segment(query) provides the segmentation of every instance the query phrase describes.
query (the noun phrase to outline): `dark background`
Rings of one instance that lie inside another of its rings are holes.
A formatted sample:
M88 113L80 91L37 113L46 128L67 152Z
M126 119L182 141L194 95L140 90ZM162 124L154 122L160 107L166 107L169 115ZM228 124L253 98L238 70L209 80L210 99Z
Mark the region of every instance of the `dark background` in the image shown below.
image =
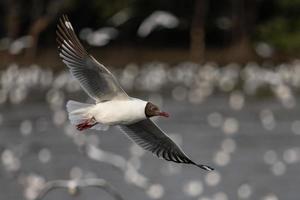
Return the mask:
M101 199L122 199L209 200L257 199L262 200L299 200L300 170L300 117L299 113L300 63L299 59L300 41L300 0L197 0L193 1L155 0L93 0L89 1L69 0L1 0L0 8L0 199L19 200L53 199L62 200L84 199L88 200ZM68 99L92 103L91 99L84 93L77 81L73 79L57 55L55 29L61 14L67 14L82 42L91 54L111 70L129 95L153 102L172 115L167 119L154 119L184 150L195 162L212 166L216 170L209 173L198 168L160 160L139 148L117 129L112 127L107 130L79 132L68 122L65 104ZM96 182L101 183L99 187L86 187L86 183L95 186ZM66 181L57 188L59 181Z
M89 37L94 38L90 31L101 31L103 27L110 27L115 31L112 38L104 43L92 41L87 43L91 45L89 49L99 55L105 63L119 66L130 61L141 62L156 60L165 61L171 63L189 60L198 62L213 61L220 63L256 61L261 62L270 60L276 62L286 61L299 57L300 43L299 35L300 19L299 13L300 5L300 0L227 0L223 1L213 0L200 0L178 1L166 0L162 1L156 0L92 0L88 2L77 0L31 0L27 1L17 0L1 0L0 5L0 36L1 40L0 45L1 55L3 64L8 63L16 59L22 63L30 63L34 62L43 63L46 59L51 67L58 65L58 60L56 55L55 30L58 19L62 14L68 14L78 33L89 26ZM152 22L146 23L146 27L152 27L147 34L139 35L138 30L147 19L158 11L168 12L151 18ZM18 48L18 44L12 45L19 38L23 38L26 44ZM169 14L176 19L174 23L167 20ZM116 55L116 50L123 53ZM29 36L26 41L23 36ZM118 55L120 59L113 59ZM165 24L160 21L167 21Z

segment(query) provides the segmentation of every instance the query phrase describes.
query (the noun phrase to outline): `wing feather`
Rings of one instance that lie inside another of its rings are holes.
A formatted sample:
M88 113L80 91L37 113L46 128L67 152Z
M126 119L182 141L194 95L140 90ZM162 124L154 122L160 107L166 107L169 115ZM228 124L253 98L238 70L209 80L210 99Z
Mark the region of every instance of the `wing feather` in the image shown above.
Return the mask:
M91 97L97 102L99 102L113 99L114 98L128 98L128 96L122 88L111 72L107 69L101 64L93 57L89 55L75 34L74 29L67 16L63 15L59 20L56 33L59 52L59 56L61 57L63 62L67 65L72 75L79 81L81 86L87 94Z
M168 161L172 161L178 163L192 164L209 171L214 170L211 167L194 163L180 148L180 147L175 144L165 133L158 128L156 124L149 119L146 119L139 122L129 125L119 125L120 129L130 137L133 141L146 150L150 151L158 157L164 159Z

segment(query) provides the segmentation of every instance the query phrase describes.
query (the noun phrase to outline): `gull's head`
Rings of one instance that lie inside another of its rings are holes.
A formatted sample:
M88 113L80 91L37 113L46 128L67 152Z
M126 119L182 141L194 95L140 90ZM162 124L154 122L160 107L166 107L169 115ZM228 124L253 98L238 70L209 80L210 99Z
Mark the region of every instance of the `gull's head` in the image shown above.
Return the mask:
M166 112L161 111L158 107L159 106L157 106L150 102L149 101L146 105L145 110L145 115L149 118L155 116L169 117L169 114Z

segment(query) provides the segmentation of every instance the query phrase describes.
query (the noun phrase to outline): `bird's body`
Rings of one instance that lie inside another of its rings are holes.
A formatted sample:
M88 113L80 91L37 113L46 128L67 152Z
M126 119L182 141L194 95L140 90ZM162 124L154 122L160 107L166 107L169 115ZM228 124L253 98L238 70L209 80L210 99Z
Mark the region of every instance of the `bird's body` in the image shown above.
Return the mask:
M110 71L93 57L87 53L77 37L71 24L67 17L63 16L58 24L57 39L60 56L69 69L71 73L79 82L84 91L95 100L95 104L88 104L69 100L66 105L68 113L69 119L80 131L87 129L98 129L101 125L117 126L133 141L146 150L150 151L161 158L178 163L192 164L209 171L214 170L210 167L205 165L196 164L153 122L149 118L155 116L161 116L168 117L169 115L165 112L160 111L160 109L152 103L135 98L130 97L121 87L117 80Z
M146 119L145 111L145 107L147 103L148 102L138 99L134 98L130 98L127 100L115 100L103 102L96 104L94 108L91 109L91 113L95 118L97 122L108 125L117 125L121 124L125 125L132 124L136 122L141 120Z
M72 115L76 115L80 114L84 115L86 119L94 118L97 123L105 125L125 125L132 124L136 122L141 120L146 119L145 111L145 107L148 102L135 98L130 98L126 99L120 99L108 101L100 102L96 104L73 110L69 113Z

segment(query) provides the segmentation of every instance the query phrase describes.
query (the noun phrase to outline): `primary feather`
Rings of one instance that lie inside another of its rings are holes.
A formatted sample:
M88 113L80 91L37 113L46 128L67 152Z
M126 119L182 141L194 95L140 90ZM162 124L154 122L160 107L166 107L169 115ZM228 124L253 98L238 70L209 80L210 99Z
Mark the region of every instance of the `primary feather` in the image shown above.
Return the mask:
M81 86L89 96L93 98L97 102L99 102L113 99L114 98L127 98L128 96L121 87L120 85L111 72L107 69L90 55L86 51L75 34L74 30L71 24L66 16L63 16L59 21L57 28L57 40L58 44L59 54L63 61L68 67L72 75L79 81Z
M146 119L130 125L119 125L120 129L126 133L133 141L146 150L150 151L157 156L166 160L171 161L178 163L192 164L209 171L214 170L211 167L194 163L166 134L159 128L158 128L156 124L149 119Z

